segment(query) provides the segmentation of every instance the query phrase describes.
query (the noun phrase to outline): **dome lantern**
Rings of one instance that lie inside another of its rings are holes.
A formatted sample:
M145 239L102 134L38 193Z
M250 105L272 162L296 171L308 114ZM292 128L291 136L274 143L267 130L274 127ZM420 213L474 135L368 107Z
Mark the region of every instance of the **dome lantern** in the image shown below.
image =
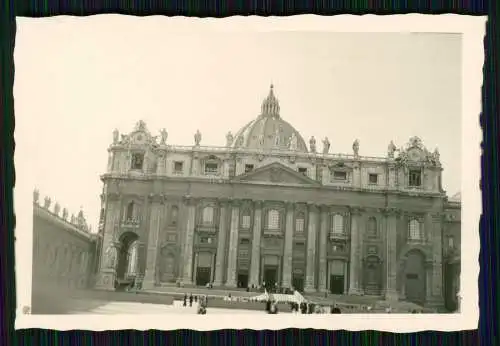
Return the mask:
M280 116L280 108L278 99L275 97L274 92L274 87L271 83L269 93L267 97L263 102L261 108L261 115L265 117L274 117L279 118Z

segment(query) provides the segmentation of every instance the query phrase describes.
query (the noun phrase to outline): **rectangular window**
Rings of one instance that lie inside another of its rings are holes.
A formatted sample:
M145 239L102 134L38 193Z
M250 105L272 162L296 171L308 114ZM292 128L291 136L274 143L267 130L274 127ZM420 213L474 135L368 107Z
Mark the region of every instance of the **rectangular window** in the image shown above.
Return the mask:
M298 172L307 176L307 168L303 167L299 167L298 170Z
M183 172L183 162L179 161L175 161L177 162L174 162L174 174L182 174Z
M143 168L144 158L144 154L142 153L133 153L132 156L131 160L132 160L131 164L131 168L135 170L140 170Z
M250 244L250 240L247 238L241 238L240 241L240 245L246 245Z
M243 215L242 220L242 225L241 225L243 229L249 229L251 225L251 219L250 215Z
M448 247L450 248L454 248L454 240L453 236L449 236L448 239Z
M249 172L253 171L254 167L254 165L252 164L246 164L245 167L245 173L249 173Z
M270 210L268 213L268 229L275 230L279 229L280 223L280 214L278 210Z
M218 171L218 164L216 163L206 163L205 166L205 175L217 175Z
M409 186L412 187L420 187L422 183L421 178L421 170L417 169L419 170L412 169L414 170L410 170L409 175Z
M303 218L300 218L296 219L296 232L302 233L304 231L304 227L305 221Z
M418 274L407 274L406 277L408 279L418 279Z
M176 234L168 234L167 239L168 242L176 242Z
M333 179L336 181L346 181L347 179L347 174L346 172L338 171L334 171L333 175Z
M378 174L369 174L369 184L374 185L378 184Z

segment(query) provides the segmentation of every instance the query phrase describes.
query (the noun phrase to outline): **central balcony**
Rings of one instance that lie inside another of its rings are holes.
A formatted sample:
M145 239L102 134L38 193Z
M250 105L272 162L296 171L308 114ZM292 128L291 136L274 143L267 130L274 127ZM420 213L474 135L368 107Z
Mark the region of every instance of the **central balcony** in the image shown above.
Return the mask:
M331 232L329 234L329 239L332 241L346 241L348 238L348 234L344 232L345 233L341 233Z
M129 218L127 219L122 221L121 223L121 227L124 228L139 228L140 226L140 219L138 218Z
M264 236L275 237L282 237L283 235L283 233L281 229L277 228L278 229L265 228L264 231Z
M203 233L214 234L217 232L217 226L212 224L213 225L205 225L201 224L203 225L199 225L196 227L196 231L199 233Z

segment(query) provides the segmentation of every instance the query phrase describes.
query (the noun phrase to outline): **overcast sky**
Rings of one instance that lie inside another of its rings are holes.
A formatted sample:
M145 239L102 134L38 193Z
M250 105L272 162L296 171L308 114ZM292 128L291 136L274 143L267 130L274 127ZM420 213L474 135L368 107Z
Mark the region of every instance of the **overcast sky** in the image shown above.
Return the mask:
M411 136L419 136L430 151L439 146L443 168L443 185L451 196L461 188L461 36L453 34L286 32L258 33L171 32L159 22L129 21L118 27L106 25L106 21L25 19L18 23L15 51L15 83L16 141L21 141L41 195L47 194L76 214L81 206L95 229L99 212L102 184L98 177L106 170L108 147L112 140L112 130L117 127L123 134L130 131L141 118L155 135L163 127L167 128L169 144L193 145L193 135L199 127L203 136L202 145L224 145L227 131L235 132L258 114L272 82L281 107L281 116L298 130L307 142L312 134L318 139L329 136L332 152L349 153L356 137L360 142L360 155L385 156L389 142L393 140L398 147L404 145Z

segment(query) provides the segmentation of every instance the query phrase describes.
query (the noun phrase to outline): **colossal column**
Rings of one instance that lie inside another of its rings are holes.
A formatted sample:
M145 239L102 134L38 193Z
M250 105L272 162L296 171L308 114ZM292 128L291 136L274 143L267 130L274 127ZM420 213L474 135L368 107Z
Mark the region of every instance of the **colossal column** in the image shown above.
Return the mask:
M156 284L157 259L158 253L158 246L160 235L162 210L164 209L164 205L163 196L156 195L151 197L151 206L150 223L146 257L146 265L143 286L145 288L153 288Z
M307 292L315 292L316 290L315 286L316 248L316 241L317 223L318 213L317 206L309 203L308 233L307 238L306 277L304 290Z
M289 289L292 285L292 269L293 247L293 242L294 220L294 203L286 203L286 224L284 246L283 263L282 286Z
M318 287L321 292L327 292L327 257L328 235L328 207L322 205L321 210L321 220L319 240L319 270Z
M358 208L351 208L350 212L351 216L351 226L350 235L351 239L350 246L350 257L349 280L349 295L357 295L361 293L359 279L361 267L360 267L358 259L361 257L361 252L359 239L361 236L360 232L361 232L360 226L361 222L361 210Z
M236 287L236 277L238 246L238 239L239 217L239 201L232 201L231 223L229 243L228 259L227 268L226 286L231 287Z
M385 293L385 300L397 300L398 298L397 285L397 269L398 265L397 256L397 209L387 208L385 211L386 226L385 249L386 278Z
M254 213L253 234L252 245L251 264L251 268L249 284L251 286L257 287L260 283L260 265L261 259L260 250L261 244L262 222L262 204L259 200L254 203Z
M227 220L228 205L228 201L222 200L220 203L220 213L218 235L218 240L215 265L215 275L214 286L220 286L223 284L226 252L226 246Z
M188 284L189 285L193 284L193 247L194 237L195 223L196 201L191 197L185 197L185 203L187 208L186 219L186 230L183 255L184 267L182 280L184 284Z

